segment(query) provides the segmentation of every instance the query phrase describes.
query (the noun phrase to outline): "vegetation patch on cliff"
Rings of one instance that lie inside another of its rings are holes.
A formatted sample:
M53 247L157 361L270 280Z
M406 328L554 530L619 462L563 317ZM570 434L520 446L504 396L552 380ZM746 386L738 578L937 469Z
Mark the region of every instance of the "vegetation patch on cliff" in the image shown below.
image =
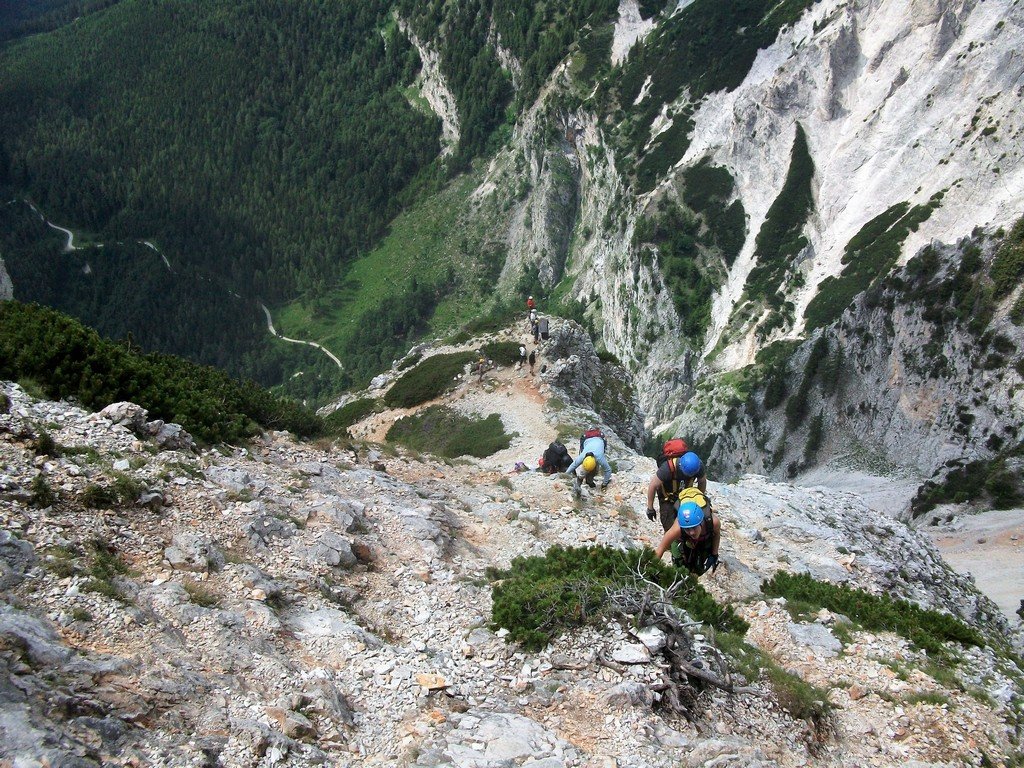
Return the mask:
M221 371L164 354L135 354L125 347L106 340L74 320L47 308L10 301L0 303L0 378L15 380L31 378L38 382L47 396L55 400L74 398L89 408L100 409L116 401L131 401L149 410L150 417L180 424L196 438L206 442L234 442L256 435L262 428L288 430L303 436L317 435L322 429L322 421L304 407L273 395L252 383L235 381Z
M928 203L911 208L908 202L898 203L865 224L846 246L842 261L845 266L839 276L826 278L805 311L807 329L811 330L828 325L838 319L854 298L891 270L899 257L902 244L910 233L916 231L941 202L944 193L940 192L932 196Z
M688 91L690 104L695 104L708 93L736 88L747 75L759 50L772 44L783 27L797 21L813 0L746 0L724 3L713 0L698 0L664 22L644 41L636 45L616 78L599 88L598 97L606 120L616 131L620 161L627 155L637 158L650 138L650 128L664 105L674 103ZM649 81L644 97L637 102Z
M700 344L711 321L712 296L724 278L724 269L716 263L716 254L708 248L717 242L704 227L700 218L667 200L661 200L654 215L639 219L634 234L634 244L642 255L654 256L681 322L684 336L694 344Z
M782 309L785 299L781 291L785 277L793 265L793 260L808 243L803 231L814 204L812 190L814 167L803 128L798 124L796 130L787 177L777 197L768 210L765 221L757 235L754 257L756 265L749 274L745 290L746 297L755 301L763 301L771 310L778 311Z
M384 396L384 403L391 407L404 408L412 407L436 398L454 387L458 376L463 373L465 366L475 359L474 352L468 351L432 356L421 362L395 382Z
M398 443L414 450L449 458L468 455L482 458L509 447L512 437L505 432L500 416L492 413L485 418L469 417L443 406L431 406L423 411L397 420L387 432L386 439L390 442Z
M847 617L866 630L895 632L906 638L917 647L933 655L949 659L955 658L945 644L951 642L972 646L982 647L986 644L979 632L951 615L923 608L904 600L895 599L886 595L875 595L862 590L815 580L808 573L794 574L779 571L773 578L762 583L761 589L766 595L785 598L797 607L804 606L814 611L824 608Z

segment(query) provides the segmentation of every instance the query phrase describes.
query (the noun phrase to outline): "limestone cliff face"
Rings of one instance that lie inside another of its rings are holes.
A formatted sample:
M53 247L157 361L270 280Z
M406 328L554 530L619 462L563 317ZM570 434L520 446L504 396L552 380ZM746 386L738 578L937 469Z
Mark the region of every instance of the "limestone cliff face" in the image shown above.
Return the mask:
M1024 186L1024 113L1017 108L1024 84L1024 11L1017 3L964 0L870 0L856 3L828 0L815 4L758 56L740 86L711 94L694 105L687 153L649 192L640 192L611 145L608 123L564 97L572 88L567 64L561 65L518 125L512 142L494 161L485 188L513 190L517 201L507 229L508 257L502 277L506 291L533 273L542 286L579 303L603 346L619 358L633 377L648 426L658 431L719 428L736 397L731 380L723 390L722 376L752 364L758 351L775 341L807 339L804 313L829 279L844 273L847 246L873 219L901 204L929 207L927 216L904 234L894 261L898 266L932 240L953 244L976 228L1007 226L1023 213L1019 192ZM920 316L911 310L864 312L862 298L847 319L847 329L828 333L849 360L882 360L890 348L896 358L862 373L841 404L823 403L826 432L856 424L864 440L883 447L892 460L927 472L964 449L970 455L974 441L942 438L955 418L942 402L953 393L986 400L993 390L971 391L958 364L921 382L902 364L922 332ZM746 215L746 241L715 294L711 320L703 338L683 338L684 317L674 305L661 263L643 258L635 237L639 221L664 200L675 200L685 174L704 160L729 171ZM750 300L748 280L766 254L757 255L757 236L786 181L797 128L804 133L813 170L811 210L796 231L806 242L783 267L781 314L770 324L771 308ZM733 461L775 472L803 463L788 446L780 463L740 432L731 438ZM663 14L638 26L632 2L623 2L617 27L641 38L671 20ZM879 400L889 402L855 418L845 415L845 408ZM773 447L793 432L768 419ZM687 103L687 94L662 109L663 116ZM987 410L1007 407L1000 395ZM1003 423L978 413L977 422ZM923 449L913 441L930 434ZM529 181L514 182L518 171Z
M13 298L13 285L2 259L0 259L0 301L9 300Z
M1014 297L1000 302L988 297L985 275L993 257L994 241L988 238L966 239L955 246L930 245L898 272L857 299L838 321L813 335L773 368L766 368L745 400L711 427L721 432L711 457L727 472L756 471L789 478L815 465L837 459L848 466L901 470L927 477L951 463L989 462L1017 443L1024 398L1020 361L1024 330L1007 317Z

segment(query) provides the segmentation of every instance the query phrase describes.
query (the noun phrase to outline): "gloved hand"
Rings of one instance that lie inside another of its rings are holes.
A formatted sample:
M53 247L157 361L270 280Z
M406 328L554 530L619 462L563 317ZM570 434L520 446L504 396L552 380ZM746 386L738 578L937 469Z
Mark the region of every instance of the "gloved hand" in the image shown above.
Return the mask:
M704 570L707 571L715 572L720 562L719 556L714 554L709 554L704 563Z
M649 507L646 512L647 516L650 521L654 521L656 517L656 511L654 507Z

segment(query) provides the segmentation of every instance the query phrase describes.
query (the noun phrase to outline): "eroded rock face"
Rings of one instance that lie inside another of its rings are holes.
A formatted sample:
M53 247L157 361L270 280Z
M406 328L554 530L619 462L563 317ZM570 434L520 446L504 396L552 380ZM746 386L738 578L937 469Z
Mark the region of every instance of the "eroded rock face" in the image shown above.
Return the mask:
M555 389L560 391L568 402L579 407L597 412L605 423L612 428L622 441L634 449L642 448L646 438L642 415L628 374L618 366L602 361L598 356L588 335L579 324L572 321L558 321L553 324L550 339L544 346L544 357L553 361L543 378Z

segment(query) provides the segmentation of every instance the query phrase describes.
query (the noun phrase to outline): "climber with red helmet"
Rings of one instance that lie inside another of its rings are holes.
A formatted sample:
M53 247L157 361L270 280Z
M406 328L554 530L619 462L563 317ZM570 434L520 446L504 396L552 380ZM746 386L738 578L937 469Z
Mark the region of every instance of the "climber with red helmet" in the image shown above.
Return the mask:
M709 500L698 488L690 487L680 492L676 519L664 535L656 550L656 556L659 560L666 551L671 551L673 563L677 568L684 568L698 576L708 571L715 572L720 563L719 552L721 537L721 520L714 514Z

